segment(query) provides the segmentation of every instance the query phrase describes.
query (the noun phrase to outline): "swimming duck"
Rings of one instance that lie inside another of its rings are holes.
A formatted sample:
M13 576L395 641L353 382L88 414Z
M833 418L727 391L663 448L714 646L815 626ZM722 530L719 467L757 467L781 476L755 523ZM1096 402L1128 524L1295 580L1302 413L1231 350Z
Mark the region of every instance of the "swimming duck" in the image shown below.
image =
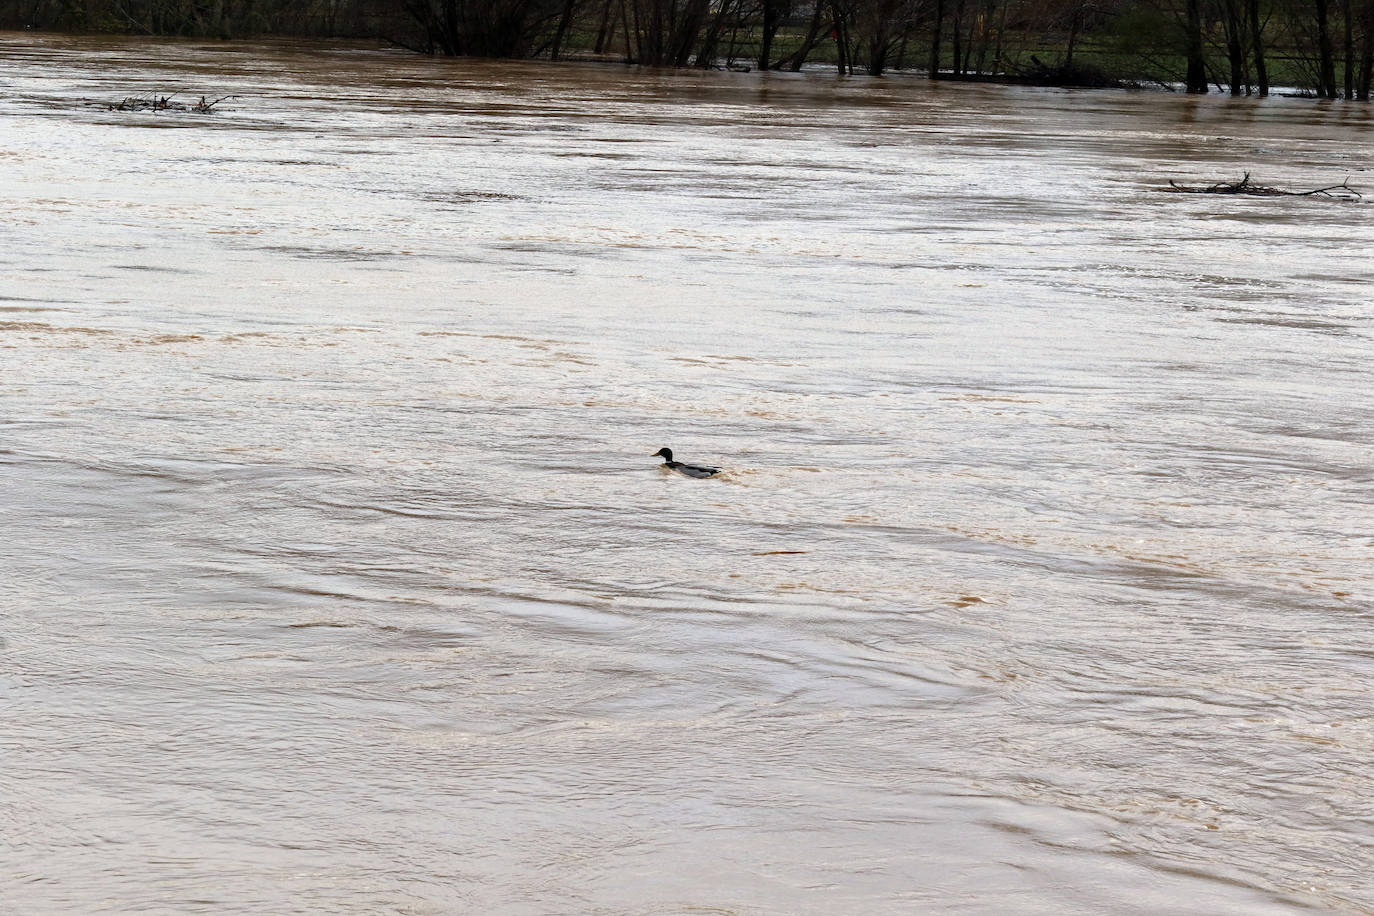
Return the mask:
M653 457L664 457L664 462L662 467L673 470L693 478L708 478L720 473L721 469L717 467L689 464L673 460L671 449L665 447L656 452Z

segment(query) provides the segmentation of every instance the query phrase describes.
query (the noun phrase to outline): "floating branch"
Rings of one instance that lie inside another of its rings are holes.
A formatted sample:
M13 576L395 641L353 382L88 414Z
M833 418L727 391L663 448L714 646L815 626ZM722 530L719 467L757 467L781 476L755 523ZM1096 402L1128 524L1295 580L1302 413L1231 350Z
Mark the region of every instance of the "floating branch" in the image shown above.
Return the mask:
M1255 184L1250 181L1250 173L1246 172L1240 181L1233 183L1220 183L1204 186L1191 186L1179 185L1171 179L1166 191L1176 193L1233 194L1253 196L1322 196L1332 198L1349 200L1362 199L1362 194L1348 184L1348 177L1341 184L1304 191L1294 191Z
M114 111L139 111L186 110L186 105L173 101L174 96L155 96L127 97L119 102L109 105L108 109Z
M212 100L208 100L206 96L202 95L199 101L189 107L190 111L198 113L209 113L213 111L214 107L224 101L236 98L236 96L228 95Z
M199 101L188 105L174 100L175 94L167 96L149 96L127 97L119 102L107 105L109 111L186 111L204 114L213 112L216 106L222 102L236 97L234 96L225 96L213 100L204 95L200 97Z

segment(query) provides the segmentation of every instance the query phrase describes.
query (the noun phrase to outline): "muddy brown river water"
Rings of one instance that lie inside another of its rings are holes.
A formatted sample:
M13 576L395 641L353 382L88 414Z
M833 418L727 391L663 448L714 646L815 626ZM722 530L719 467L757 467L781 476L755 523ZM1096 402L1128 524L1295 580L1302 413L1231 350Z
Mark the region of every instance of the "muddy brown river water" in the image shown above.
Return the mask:
M5 913L1052 914L1374 912L1374 467L1372 203L1162 194L1168 181L1374 186L1374 120L1367 106L1011 88L789 74L654 73L613 66L427 60L392 51L0 35L0 906ZM151 92L233 97L210 114L108 111L108 102ZM649 455L663 446L727 468L706 482L663 473Z

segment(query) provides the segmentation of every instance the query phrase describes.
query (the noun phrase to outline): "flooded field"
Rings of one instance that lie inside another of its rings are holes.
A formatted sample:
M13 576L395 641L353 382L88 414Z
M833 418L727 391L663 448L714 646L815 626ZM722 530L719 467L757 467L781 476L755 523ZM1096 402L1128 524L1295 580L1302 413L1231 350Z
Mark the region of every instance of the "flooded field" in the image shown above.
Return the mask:
M1365 105L1041 90L788 74L654 73L613 66L427 60L399 52L230 44L77 40L4 33L0 42L0 909L6 913L1053 914L1374 912L1374 729L1373 194L1364 202L1162 194L1171 180L1374 188L1374 117ZM109 111L125 96L227 99L211 113ZM712 481L665 474L649 456L663 446L727 469Z

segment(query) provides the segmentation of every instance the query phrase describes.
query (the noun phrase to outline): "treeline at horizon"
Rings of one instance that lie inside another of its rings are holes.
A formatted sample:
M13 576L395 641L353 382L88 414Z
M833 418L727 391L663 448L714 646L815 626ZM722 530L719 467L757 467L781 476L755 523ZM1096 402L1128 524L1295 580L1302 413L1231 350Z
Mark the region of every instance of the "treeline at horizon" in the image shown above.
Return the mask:
M920 70L931 78L1020 82L1073 86L1155 85L1197 93L1214 91L1263 96L1273 87L1289 87L1318 98L1368 100L1374 72L1374 0L0 0L0 28L225 38L278 36L383 40L420 53L476 57L621 60L646 66L789 70L825 64L845 74Z

